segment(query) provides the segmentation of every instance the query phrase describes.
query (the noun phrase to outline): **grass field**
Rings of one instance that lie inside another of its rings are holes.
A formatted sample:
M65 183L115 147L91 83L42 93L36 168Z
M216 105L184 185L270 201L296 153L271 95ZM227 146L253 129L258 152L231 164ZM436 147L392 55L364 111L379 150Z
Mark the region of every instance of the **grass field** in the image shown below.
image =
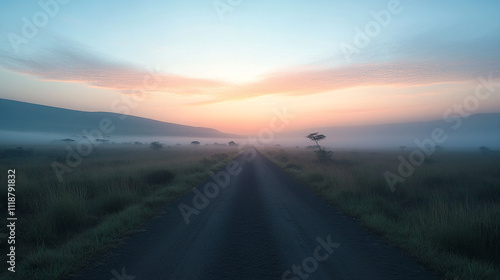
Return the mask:
M334 153L333 162L326 164L319 163L313 150L294 148L268 148L262 150L264 154L284 168L288 173L370 229L383 236L392 244L403 249L421 263L445 279L469 280L474 279L500 279L500 155L493 153L486 156L479 151L461 152L439 151L429 158L402 184L398 184L393 193L384 177L384 172L398 170L398 155L405 155L404 152L343 151Z
M393 193L382 175L387 171L396 171L398 164L398 156L405 152L343 151L334 153L334 160L327 164L319 162L313 150L294 148L266 148L261 151L302 183L378 234L382 235L392 244L405 250L417 260L445 279L498 279L500 272L500 157L494 153L438 151L421 166L403 183L397 185ZM153 150L145 145L103 145L86 158L70 173L64 174L64 181L60 184L50 164L55 160L63 161L66 154L64 147L34 147L33 152L17 153L0 159L0 181L7 182L7 169L16 169L16 272L16 279L58 279L75 271L88 261L118 244L122 238L159 213L162 206L184 193L208 177L208 171L221 168L238 153L236 148L212 147L175 147ZM1 199L0 204L1 209L7 209L7 199ZM0 248L5 253L8 249L8 243L2 242ZM12 273L4 273L0 279L12 279ZM1 227L0 234L4 238L7 234L7 227ZM1 188L0 196L7 198L7 188ZM8 258L3 254L0 261L5 264Z
M120 239L160 212L162 206L171 201L208 177L208 172L222 167L237 154L237 148L211 147L171 147L153 151L146 145L103 145L88 156L70 173L65 173L61 184L50 164L55 160L64 161L66 154L64 147L36 147L30 153L18 153L21 157L10 156L0 159L0 179L2 183L7 182L7 169L16 169L16 258L16 274L8 272L0 275L0 279L9 279L15 275L17 279L58 279L78 269L85 263L118 243ZM0 209L7 209L7 187L2 187L0 191ZM9 245L5 242L1 242L0 247L1 252L7 252ZM3 253L0 257L0 262L7 266L7 256ZM2 237L7 237L7 227L3 226L0 230ZM6 211L2 211L3 218L6 222Z

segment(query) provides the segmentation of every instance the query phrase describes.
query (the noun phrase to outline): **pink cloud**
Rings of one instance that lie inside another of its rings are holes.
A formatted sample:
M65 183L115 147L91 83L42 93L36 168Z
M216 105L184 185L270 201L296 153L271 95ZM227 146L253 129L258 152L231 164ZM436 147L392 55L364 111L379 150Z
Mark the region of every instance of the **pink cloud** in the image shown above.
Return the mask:
M409 86L453 82L461 82L467 80L475 79L480 75L496 74L500 73L500 61L494 60L488 62L471 60L453 61L448 59L428 61L404 62L394 62L346 65L342 67L317 69L305 68L296 68L290 71L269 74L261 77L260 81L244 84L233 84L207 79L186 77L178 75L152 72L97 56L81 50L76 50L69 48L55 48L30 59L16 57L0 53L0 65L10 70L39 77L42 79L66 82L81 82L91 86L118 90L128 94L135 89L144 89L148 91L167 92L183 95L204 95L213 99L199 104L205 104L224 101L243 99L273 94L290 95L308 95L355 87L384 86Z
M248 98L271 94L304 95L333 91L346 88L376 86L409 86L451 82L459 82L474 79L481 75L486 75L493 72L499 74L500 62L492 63L486 66L469 63L454 64L434 62L435 63L396 63L362 64L346 66L337 68L310 70L271 74L254 83L239 85L230 85L219 90L213 95L218 99L222 100Z

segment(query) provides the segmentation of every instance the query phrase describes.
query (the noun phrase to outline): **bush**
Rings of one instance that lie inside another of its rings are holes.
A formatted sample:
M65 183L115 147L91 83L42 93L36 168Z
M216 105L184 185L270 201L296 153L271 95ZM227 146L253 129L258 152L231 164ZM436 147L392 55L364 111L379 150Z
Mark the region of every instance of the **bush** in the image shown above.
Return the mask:
M233 141L229 141L231 142L228 142L228 146L230 146L235 147L239 145Z
M154 150L158 150L163 148L163 145L158 142L159 141L155 141L151 143L150 144L150 148Z

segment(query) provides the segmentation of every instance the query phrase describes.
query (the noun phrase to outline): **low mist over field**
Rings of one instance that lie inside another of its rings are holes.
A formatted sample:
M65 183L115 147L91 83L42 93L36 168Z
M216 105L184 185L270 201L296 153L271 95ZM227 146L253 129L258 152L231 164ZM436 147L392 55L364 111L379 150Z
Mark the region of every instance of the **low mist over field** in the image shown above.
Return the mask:
M231 141L245 145L268 145L271 139L273 145L295 146L304 147L310 145L305 137L309 133L319 131L328 137L321 143L330 148L355 149L399 149L403 146L409 148L433 138L433 133L440 132L439 143L435 143L436 146L453 149L476 149L482 146L500 150L500 114L478 114L460 118L456 117L433 121L361 126L329 127L312 127L312 129L268 134L257 133L253 135L238 135L220 132L214 129L194 127L163 122L131 116L109 113L77 111L0 99L0 144L6 145L27 144L62 144L64 139L76 140L90 138L109 144L148 144L155 141L168 145L187 145L194 141L199 141L201 145L226 144Z
M300 145L308 141L296 138L299 135L305 136L312 132L318 131L328 137L321 143L327 147L336 148L360 148L369 149L373 148L392 149L398 149L404 146L408 148L416 147L419 142L421 143L433 139L433 133L439 133L440 143L435 143L436 146L453 149L476 149L482 146L494 148L500 150L500 114L479 114L469 116L466 118L456 118L452 119L423 122L401 123L381 125L341 127L332 127L314 128L297 132L285 133L279 136L284 137L281 142L290 145Z

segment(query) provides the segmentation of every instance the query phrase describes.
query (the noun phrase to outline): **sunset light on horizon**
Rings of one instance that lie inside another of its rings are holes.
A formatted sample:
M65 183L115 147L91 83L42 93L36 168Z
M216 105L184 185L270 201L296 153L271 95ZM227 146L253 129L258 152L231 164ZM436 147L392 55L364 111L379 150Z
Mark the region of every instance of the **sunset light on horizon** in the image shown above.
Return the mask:
M471 113L500 113L500 93L490 90L500 82L500 22L497 18L500 3L493 1L424 1L394 0L353 2L349 1L194 1L65 1L43 0L2 3L0 24L0 82L2 86L1 98L76 110L114 112L185 125L213 128L224 132L240 134L254 134L268 125L276 110L285 110L294 117L283 131L299 130L311 127L345 126L407 122L442 119L449 109L459 115L457 104L472 108Z

